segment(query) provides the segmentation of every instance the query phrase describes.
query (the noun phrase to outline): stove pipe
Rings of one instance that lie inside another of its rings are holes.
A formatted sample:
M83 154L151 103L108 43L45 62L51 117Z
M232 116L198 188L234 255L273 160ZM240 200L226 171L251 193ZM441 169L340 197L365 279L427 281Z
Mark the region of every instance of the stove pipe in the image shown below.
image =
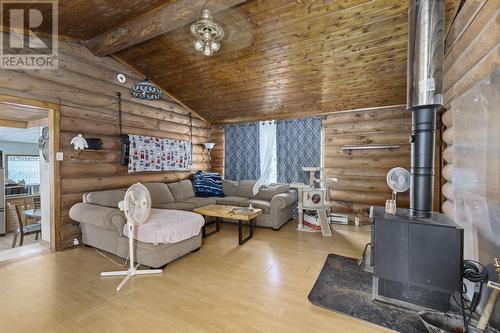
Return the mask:
M407 109L412 112L412 132L410 140L411 148L411 175L410 198L410 215L426 219L432 215L433 201L435 139L436 119L436 111L443 106L442 82L443 78L444 38L445 0L410 0L407 84Z

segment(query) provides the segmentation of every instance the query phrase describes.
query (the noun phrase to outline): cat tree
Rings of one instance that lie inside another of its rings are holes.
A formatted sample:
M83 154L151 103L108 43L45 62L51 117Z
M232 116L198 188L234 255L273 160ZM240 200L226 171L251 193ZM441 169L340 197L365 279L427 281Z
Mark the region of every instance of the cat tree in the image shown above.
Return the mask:
M298 189L298 213L299 221L297 230L302 231L308 231L304 226L304 210L311 210L316 211L319 216L322 234L324 236L332 236L329 219L328 216L330 212L330 193L329 185L333 182L337 182L336 178L327 179L324 175L323 168L319 167L303 167L303 170L310 173L309 184L299 183L292 183L290 187ZM321 174L320 178L316 178L317 171Z

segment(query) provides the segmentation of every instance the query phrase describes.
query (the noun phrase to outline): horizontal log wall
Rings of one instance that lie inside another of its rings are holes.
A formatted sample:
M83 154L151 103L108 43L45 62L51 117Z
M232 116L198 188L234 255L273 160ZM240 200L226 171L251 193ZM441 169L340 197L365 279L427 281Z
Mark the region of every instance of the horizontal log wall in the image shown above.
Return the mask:
M391 192L386 183L387 171L394 167L399 166L409 169L410 163L410 147L408 141L411 129L411 114L407 112L405 106L395 106L397 107L377 108L347 112L341 112L330 114L323 120L324 136L323 151L325 172L328 177L336 177L339 181L331 188L332 207L335 212L348 214L353 222L355 216L359 216L362 223L368 222L367 209L373 205L385 205L385 200L391 196ZM222 126L211 126L211 141L216 143L212 156L212 170L224 174L224 132ZM369 144L398 145L400 149L388 150L374 150L354 151L350 154L343 152L341 148L348 145L371 145ZM398 206L403 207L408 207L409 201L409 192L398 196Z
M453 172L453 111L452 104L453 100L464 93L500 65L500 9L496 0L471 0L465 2L463 7L457 15L446 38L445 47L445 58L444 91L446 111L443 115L442 119L446 129L443 134L443 139L446 145L443 155L443 176L445 180L442 190L443 198L442 211L451 218L455 217L453 198L454 190L452 182Z
M193 155L194 163L191 172L142 173L129 175L126 166L119 165L120 147L116 92L121 92L123 100L122 104L123 116L123 132L127 134L149 135L167 138L190 140L189 110L179 102L169 97L162 101L143 101L132 98L129 93L130 87L142 78L112 58L96 58L86 48L67 42L61 42L59 48L59 70L0 70L0 94L4 94L59 104L61 116L60 125L60 148L64 153L64 159L61 163L61 216L55 218L59 221L56 230L61 230L61 225L70 223L68 213L71 206L82 200L83 192L126 187L138 181L151 182L170 182L191 177L192 171L208 169L206 154L201 143L208 141L210 131L207 122L193 114ZM85 137L94 137L103 139L103 149L98 151L73 151L69 141L78 133L83 133ZM116 73L124 73L127 78L126 84L119 84L116 80ZM61 239L57 239L55 244L59 247Z
M224 141L224 126L217 126L215 125L211 127L211 132L210 141L215 143L214 148L211 153L211 169L213 172L217 172L224 176L224 148L225 150Z
M350 215L352 221L355 216L359 216L362 223L368 221L368 208L373 205L385 206L385 200L391 196L391 192L386 183L386 174L391 168L399 166L409 169L410 163L410 147L408 140L411 129L411 114L403 106L385 108L377 108L355 111L329 114L323 122L324 132L324 140L323 151L326 176L338 178L338 182L331 187L332 211ZM368 150L353 151L349 153L342 151L342 147L354 145L398 145L399 149ZM406 193L398 195L398 207L408 207L410 194Z
M446 39L445 52L444 94L446 111L442 118L446 129L442 136L446 146L443 152L443 175L445 182L442 188L443 197L442 210L446 215L464 227L464 258L478 260L487 266L498 253L498 243L490 240L499 237L494 233L498 228L498 222L495 218L494 208L489 212L491 219L475 218L479 216L489 215L485 206L474 207L483 210L465 214L459 213L470 209L462 207L464 194L455 189L452 179L454 175L459 177L464 176L464 171L454 167L454 127L453 120L455 112L459 111L453 102L457 98L466 92L476 84L500 66L500 8L498 0L467 0L457 15ZM489 207L494 207L498 202L498 177L488 177L488 182L484 185L484 191L476 191L471 189L471 193L476 193L488 202ZM496 305L489 323L496 328L500 328L500 304ZM458 163L455 156L456 165L466 166L465 171L469 167L476 165L482 165L482 161L469 160ZM487 161L493 165L492 171L494 175L496 165L498 169L498 161L492 155ZM484 149L478 139L477 146L469 149ZM498 110L498 105L491 105L489 109L493 112ZM473 133L459 133L463 135L473 135ZM477 310L481 313L481 305Z

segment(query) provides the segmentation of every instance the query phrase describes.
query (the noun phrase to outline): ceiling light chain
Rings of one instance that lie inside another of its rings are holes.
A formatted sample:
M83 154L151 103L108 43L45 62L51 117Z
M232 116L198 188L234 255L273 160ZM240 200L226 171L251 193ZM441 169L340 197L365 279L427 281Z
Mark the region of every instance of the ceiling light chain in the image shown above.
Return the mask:
M212 15L209 9L204 6L201 13L201 19L192 24L190 29L191 33L196 39L194 42L194 46L196 50L202 52L206 56L211 56L219 50L221 46L220 42L224 36L224 31L222 27L218 22L214 20Z

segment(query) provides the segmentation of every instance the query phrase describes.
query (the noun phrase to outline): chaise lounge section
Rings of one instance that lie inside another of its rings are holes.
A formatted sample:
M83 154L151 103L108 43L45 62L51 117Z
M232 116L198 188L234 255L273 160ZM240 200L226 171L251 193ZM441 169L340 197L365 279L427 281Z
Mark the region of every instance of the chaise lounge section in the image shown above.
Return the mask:
M91 192L84 194L82 203L78 203L71 207L69 214L71 218L80 223L80 227L82 232L82 242L87 245L112 253L124 259L128 258L129 253L128 248L128 238L123 234L123 230L126 223L126 219L122 211L118 210L118 202L124 199L125 190L110 190L108 191ZM154 244L135 241L136 251L136 260L140 263L152 267L161 267L172 261L201 247L202 238L201 232L197 235L177 243L167 244Z

